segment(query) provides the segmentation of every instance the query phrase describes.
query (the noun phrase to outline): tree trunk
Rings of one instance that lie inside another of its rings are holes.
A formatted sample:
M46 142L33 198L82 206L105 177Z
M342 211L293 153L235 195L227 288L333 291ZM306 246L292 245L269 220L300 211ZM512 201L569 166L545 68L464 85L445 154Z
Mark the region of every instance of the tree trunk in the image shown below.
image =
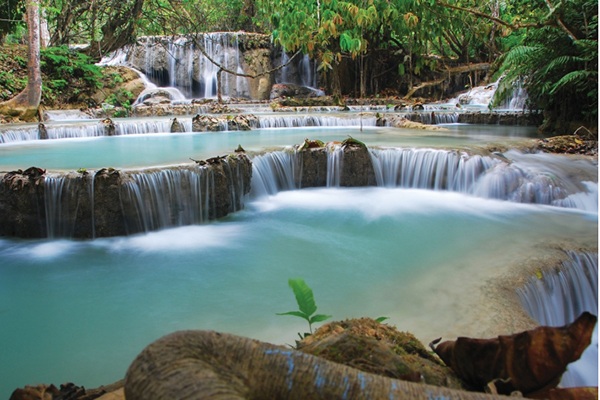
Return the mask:
M7 101L0 104L0 114L17 117L25 121L31 121L37 118L41 98L42 86L42 81L40 59L40 29L39 6L39 0L29 0L27 8L28 42L28 83L24 90L15 97Z
M360 371L356 369L286 348L232 335L209 331L180 331L168 335L147 346L129 367L125 379L125 397L129 400L141 400L150 397L157 399L186 399L190 400L209 399L290 399L392 399L415 400L440 399L467 400L504 400L508 397L455 390L418 383L402 381Z
M339 75L339 64L336 62L332 62L332 69L327 72L327 76L329 81L328 85L332 95L337 96L341 98L342 93Z

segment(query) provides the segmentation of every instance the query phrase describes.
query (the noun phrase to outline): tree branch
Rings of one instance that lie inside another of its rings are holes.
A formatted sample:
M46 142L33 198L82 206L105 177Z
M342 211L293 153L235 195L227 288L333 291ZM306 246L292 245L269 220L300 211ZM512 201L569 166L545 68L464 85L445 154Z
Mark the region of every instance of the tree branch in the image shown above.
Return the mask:
M573 41L577 41L578 39L566 26L559 16L555 15L554 13L555 9L550 2L550 0L545 0L545 2L550 12L550 13L555 19L557 23L563 30Z
M408 93L404 97L405 101L406 100L413 96L415 92L426 87L435 86L441 85L443 83L454 75L461 73L468 72L486 70L491 67L491 63L479 63L475 64L470 64L462 66L451 68L447 68L442 72L447 73L447 76L443 78L434 81L424 82L410 89Z
M467 12L480 17L490 20L507 27L513 30L524 28L538 28L544 26L544 24L537 23L517 24L511 24L499 18L494 17L488 14L473 9L457 6L452 5L436 0L436 4L443 7L461 11Z

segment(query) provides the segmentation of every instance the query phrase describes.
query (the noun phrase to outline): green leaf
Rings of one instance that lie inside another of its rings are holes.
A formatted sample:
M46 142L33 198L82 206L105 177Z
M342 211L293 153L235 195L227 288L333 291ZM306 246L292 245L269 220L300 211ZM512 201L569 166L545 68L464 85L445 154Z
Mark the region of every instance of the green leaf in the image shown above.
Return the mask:
M380 323L388 319L389 319L389 317L381 316L383 317L379 317L374 320L379 323Z
M309 321L312 324L316 322L321 322L326 320L332 317L331 315L318 314L313 316L312 316Z
M312 291L308 286L303 279L297 278L299 279L289 279L288 284L292 289L296 298L298 304L299 310L308 316L312 315L317 309L314 299L314 296Z
M276 315L290 315L299 317L305 319L310 322L309 317L309 316L299 311L289 311L291 312L281 313L276 313Z

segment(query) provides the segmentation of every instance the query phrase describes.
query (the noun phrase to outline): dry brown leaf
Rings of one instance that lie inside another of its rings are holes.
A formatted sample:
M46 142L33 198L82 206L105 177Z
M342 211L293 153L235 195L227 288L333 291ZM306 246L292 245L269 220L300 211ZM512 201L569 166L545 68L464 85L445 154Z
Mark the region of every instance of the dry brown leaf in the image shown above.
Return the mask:
M597 317L585 311L574 323L561 327L542 327L509 336L500 336L494 339L474 339L461 337L454 341L447 341L438 345L434 350L446 364L452 368L463 380L478 390L482 390L495 379L510 380L503 387L504 395L518 390L525 395L536 392L549 390L557 386L568 364L580 358L584 350L590 343Z

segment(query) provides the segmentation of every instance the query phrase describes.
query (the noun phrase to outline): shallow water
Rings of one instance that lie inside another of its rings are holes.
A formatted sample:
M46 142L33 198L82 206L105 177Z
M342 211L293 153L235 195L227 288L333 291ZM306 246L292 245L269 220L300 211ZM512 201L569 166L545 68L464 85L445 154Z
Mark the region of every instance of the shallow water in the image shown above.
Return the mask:
M297 309L287 282L288 278L301 277L312 287L320 313L333 314L334 319L364 316L386 316L400 329L414 332L425 342L435 337L477 333L478 326L469 322L464 309L483 281L499 272L504 264L524 259L536 245L564 238L597 236L597 214L550 207L480 199L456 193L408 189L372 188L368 189L314 189L283 192L253 201L245 210L216 223L165 230L137 236L83 241L57 240L0 240L0 397L7 398L14 388L27 384L71 381L89 388L121 379L136 354L151 341L177 329L211 329L234 333L282 344L291 342L308 327L300 320L274 314Z
M358 127L267 128L243 132L232 131L224 132L185 133L176 134L166 133L104 137L44 140L0 144L0 171L8 171L36 166L47 170L76 170L81 168L96 169L105 167L128 168L187 163L192 159L202 159L230 153L240 145L248 151L261 151L266 148L274 147L278 148L302 143L305 138L318 139L325 141L341 141L351 136L366 143L371 146L436 147L464 147L482 145L491 142L506 141L520 139L532 134L532 129L526 127L479 126L455 125L447 131L419 131L407 129L364 127L362 133Z

